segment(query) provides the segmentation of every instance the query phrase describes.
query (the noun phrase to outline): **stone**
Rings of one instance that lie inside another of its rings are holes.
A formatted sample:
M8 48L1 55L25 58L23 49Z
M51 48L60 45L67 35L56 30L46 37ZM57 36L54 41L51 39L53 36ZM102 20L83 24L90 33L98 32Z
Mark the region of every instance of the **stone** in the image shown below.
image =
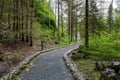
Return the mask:
M120 62L112 62L108 67L115 70L116 73L119 73L120 71Z
M116 66L120 65L120 62L112 62L111 65L116 65Z
M96 65L97 70L102 71L105 69L105 64L104 66L103 62L98 61L97 60Z
M101 74L101 78L103 78L105 80L116 80L116 74L114 70L109 68L106 68L106 71L103 71Z
M86 54L84 55L83 56L84 59L89 59L89 55Z
M106 69L105 73L108 74L115 73L115 70L114 69L106 68Z
M7 71L7 67L4 65L0 65L0 74L2 74L6 72Z
M55 41L55 44L59 44L59 41Z
M120 74L116 74L116 79L120 79Z
M110 68L106 68L106 70L105 71L101 73L101 77L105 80L120 80L120 73L116 73L116 71L115 70Z

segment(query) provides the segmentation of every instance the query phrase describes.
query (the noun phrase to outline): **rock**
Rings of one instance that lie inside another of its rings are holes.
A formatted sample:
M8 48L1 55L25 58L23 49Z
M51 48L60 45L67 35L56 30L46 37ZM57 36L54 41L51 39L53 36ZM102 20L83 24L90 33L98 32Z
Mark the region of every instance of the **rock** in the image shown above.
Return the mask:
M112 58L112 61L120 61L120 58L118 57L114 57L116 58Z
M60 42L59 41L55 41L55 44L59 44Z
M120 80L120 62L113 62L107 67L109 68L105 68L107 69L103 72L102 71L101 77L105 80Z
M101 77L102 77L103 80L117 80L115 77L116 74L115 73L107 74L104 72L103 72Z
M76 57L76 53L72 52L71 57L74 61L75 60L78 59Z
M120 71L120 62L112 62L108 67L115 70L116 73L119 73Z
M73 52L72 55L73 56L75 56L77 54Z
M82 57L85 59L89 59L89 55L86 54Z
M74 60L78 60L83 58L83 55L79 53L75 52L72 52L72 54L71 58Z
M101 73L101 77L105 80L120 80L120 74L115 72L115 70L114 69L106 68L106 71L105 71Z
M112 62L111 65L120 66L120 62Z
M4 74L7 70L7 66L3 65L0 65L0 74Z
M55 44L59 44L59 41L55 41Z
M116 74L114 70L109 68L106 68L106 71L102 72L101 74L101 78L103 78L105 80L118 80L116 78Z
M98 61L97 60L96 65L97 70L103 71L105 68L105 64L104 66L103 62Z
M114 69L106 68L106 69L105 73L108 74L115 73L115 70Z
M116 79L120 79L120 74L116 74Z

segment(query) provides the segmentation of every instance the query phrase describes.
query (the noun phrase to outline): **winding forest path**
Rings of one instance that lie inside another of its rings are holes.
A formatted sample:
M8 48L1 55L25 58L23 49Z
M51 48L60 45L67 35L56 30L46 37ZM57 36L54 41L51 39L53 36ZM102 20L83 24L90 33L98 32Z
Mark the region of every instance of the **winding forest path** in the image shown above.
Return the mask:
M26 71L23 75L21 80L73 80L73 78L70 72L66 66L64 61L63 59L63 55L69 51L70 50L76 49L78 46L78 44L71 46L65 48L57 49L53 51L48 52L45 54L37 58L33 63L34 67L33 65L29 70L30 71Z

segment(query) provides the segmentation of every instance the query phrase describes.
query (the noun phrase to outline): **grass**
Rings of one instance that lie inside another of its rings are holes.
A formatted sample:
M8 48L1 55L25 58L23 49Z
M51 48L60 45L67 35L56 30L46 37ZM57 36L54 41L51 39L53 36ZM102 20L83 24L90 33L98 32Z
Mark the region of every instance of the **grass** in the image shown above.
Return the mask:
M99 80L100 76L100 72L96 70L95 69L95 63L94 65L95 61L94 60L90 60L86 59L88 60L82 59L78 61L74 61L75 64L77 64L77 66L80 71L84 73L84 76L86 80Z
M95 69L95 62L98 61L102 61L102 60L104 61L106 66L108 65L108 61L110 64L110 61L113 61L111 60L117 58L119 62L120 60L120 32L117 32L117 34L114 30L112 33L102 32L100 36L94 35L92 35L89 39L89 48L87 49L86 50L85 46L81 46L76 50L78 51L76 56L75 54L75 58L77 58L73 60L74 62L77 66L79 70L85 74L85 78L88 80L100 80L100 73L99 71ZM87 59L83 58L80 57L84 55L86 55L90 58Z

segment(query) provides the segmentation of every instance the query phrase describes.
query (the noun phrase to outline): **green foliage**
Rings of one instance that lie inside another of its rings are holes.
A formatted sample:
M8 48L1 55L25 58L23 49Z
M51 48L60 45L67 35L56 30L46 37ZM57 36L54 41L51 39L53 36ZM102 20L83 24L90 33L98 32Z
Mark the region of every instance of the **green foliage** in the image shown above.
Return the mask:
M114 28L113 29L117 31L119 31L120 27L120 9L116 9L115 12L115 18L113 26L114 24Z
M100 59L109 59L117 57L120 57L120 45L119 47L120 43L120 32L116 34L115 30L114 32L113 30L112 34L106 32L102 32L101 35L102 36L94 36L90 37L89 45L89 49L87 49L83 46L84 47L80 47L79 52L82 52L83 54L87 54L91 56L93 56Z
M5 33L0 35L0 41L5 41L12 42L13 40L13 32L9 31Z
M33 27L33 34L34 32L33 39L36 41L40 40L38 41L42 40L46 40L44 41L51 39L53 36L53 31L49 28L45 27L47 28L43 28L43 26L37 22L33 25L37 27Z
M101 76L100 72L95 70L95 63L94 65L95 61L91 59L85 59L87 60L82 59L78 61L74 61L74 62L77 66L77 68L78 68L80 72L84 73L85 80L91 80L95 79L96 80L100 80L100 76ZM89 66L88 67L88 65L89 65Z
M40 1L35 3L35 15L37 19L37 20L43 27L47 27L54 28L55 26L55 19L53 11L50 6L46 0L42 1ZM50 22L50 27L49 25Z

